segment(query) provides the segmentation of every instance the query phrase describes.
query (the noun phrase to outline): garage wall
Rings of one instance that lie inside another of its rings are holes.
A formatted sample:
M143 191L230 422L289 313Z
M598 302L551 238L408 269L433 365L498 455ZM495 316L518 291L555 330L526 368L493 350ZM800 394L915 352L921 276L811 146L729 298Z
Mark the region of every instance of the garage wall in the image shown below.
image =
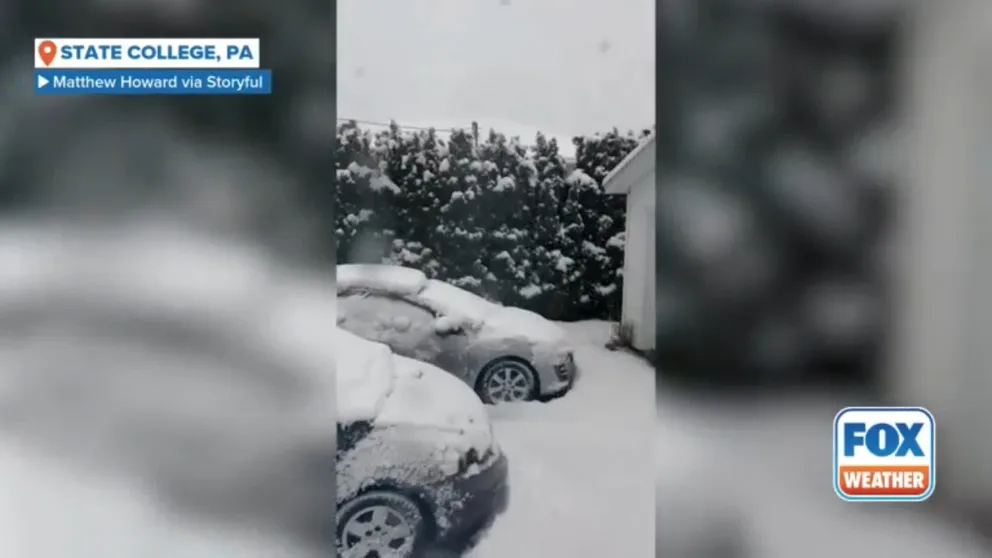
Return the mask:
M636 181L627 199L627 242L625 256L625 264L623 320L633 325L633 346L640 350L650 350L655 348L655 175L653 165L649 172Z

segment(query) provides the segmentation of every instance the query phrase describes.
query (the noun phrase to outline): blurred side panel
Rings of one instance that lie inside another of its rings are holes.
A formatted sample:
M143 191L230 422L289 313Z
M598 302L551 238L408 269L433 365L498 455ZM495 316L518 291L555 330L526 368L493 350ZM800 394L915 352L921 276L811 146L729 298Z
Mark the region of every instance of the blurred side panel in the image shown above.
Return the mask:
M655 553L656 558L740 558L748 555L740 512L722 481L723 469L719 452L713 447L714 433L700 411L671 391L672 379L676 383L700 373L700 363L693 356L702 340L682 272L678 266L678 247L683 235L669 196L673 183L686 173L690 147L686 141L689 104L699 52L694 46L697 8L692 0L657 2L656 53L657 67L656 222L655 262L656 286L656 344L658 373L657 424L655 447L656 482Z
M659 330L660 338L658 556L796 556L800 555L988 557L992 521L992 445L983 429L992 422L989 335L992 313L989 208L992 73L990 69L992 10L985 2L838 2L701 0L683 5L682 31L658 32L679 39L666 70L670 99L660 99L659 122L670 122L671 140L659 142ZM837 498L830 486L830 423L843 406L883 404L924 405L933 412L937 426L937 489L928 504L852 504ZM715 538L731 545L706 547Z
M0 556L41 558L237 556L243 558L308 558L328 555L334 520L334 363L325 337L335 323L332 232L335 47L333 3L293 0L278 3L182 1L84 2L14 0L0 5L0 65L0 262ZM260 37L262 67L273 69L275 93L266 97L110 97L35 96L30 88L33 37Z
M869 547L899 546L900 533L920 534L906 547L952 548L931 531L925 532L893 506L878 513L879 523L892 526L888 532L869 523L856 506L845 505L830 490L829 423L841 407L877 401L878 358L888 333L889 274L887 253L898 186L892 176L892 151L898 151L900 92L895 74L903 52L898 41L904 4L892 2L806 2L799 0L700 0L668 3L659 32L659 161L658 222L659 467L657 556L666 558L722 556L870 555Z
M660 96L670 123L659 197L660 350L663 376L674 382L712 388L797 386L812 383L870 385L886 324L886 280L881 260L894 191L886 157L893 134L893 88L895 7L843 2L826 6L811 2L704 0L672 9L670 68L666 69L667 95Z

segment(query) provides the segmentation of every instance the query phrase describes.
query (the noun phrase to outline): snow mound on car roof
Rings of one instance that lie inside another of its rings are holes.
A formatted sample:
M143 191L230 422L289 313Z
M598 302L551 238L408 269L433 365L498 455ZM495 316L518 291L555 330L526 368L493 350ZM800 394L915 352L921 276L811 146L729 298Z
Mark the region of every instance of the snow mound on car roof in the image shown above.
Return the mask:
M338 328L334 328L333 340L336 364L336 409L338 421L343 423L361 420L371 420L377 416L385 400L393 390L395 380L394 367L394 356L387 346L366 340Z
M358 288L367 288L386 291L402 295L414 295L420 292L428 281L426 276L421 271L400 266L380 264L346 264L337 266L336 275L337 286L339 291Z

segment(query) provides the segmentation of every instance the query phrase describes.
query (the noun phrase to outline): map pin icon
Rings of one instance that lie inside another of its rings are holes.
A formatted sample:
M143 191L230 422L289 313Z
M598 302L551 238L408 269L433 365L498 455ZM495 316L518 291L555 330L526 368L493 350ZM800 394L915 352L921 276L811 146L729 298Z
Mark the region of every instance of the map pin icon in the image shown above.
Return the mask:
M38 45L38 53L45 66L50 66L51 62L54 60L57 50L56 44L50 40L45 40Z

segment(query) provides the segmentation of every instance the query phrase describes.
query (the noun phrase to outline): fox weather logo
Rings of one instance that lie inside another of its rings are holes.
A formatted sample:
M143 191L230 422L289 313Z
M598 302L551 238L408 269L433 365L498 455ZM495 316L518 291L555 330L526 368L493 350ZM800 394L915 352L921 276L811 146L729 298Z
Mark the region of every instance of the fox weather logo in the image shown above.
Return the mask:
M835 490L838 496L847 501L924 501L933 493L935 480L935 423L932 414L923 407L849 407L842 410L835 416L833 438L833 473Z

